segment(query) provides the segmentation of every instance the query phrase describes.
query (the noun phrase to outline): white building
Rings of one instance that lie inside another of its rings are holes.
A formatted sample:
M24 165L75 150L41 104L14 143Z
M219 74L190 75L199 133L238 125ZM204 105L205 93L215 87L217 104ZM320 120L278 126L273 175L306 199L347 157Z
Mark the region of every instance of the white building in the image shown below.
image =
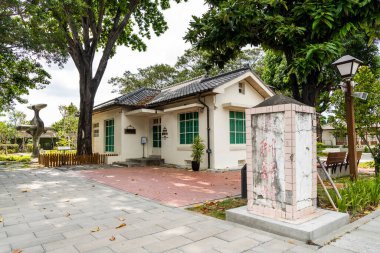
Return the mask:
M204 156L201 168L221 169L241 167L246 161L245 135L245 109L256 105L274 94L263 82L259 77L248 68L243 68L212 77L202 77L177 84L162 90L143 88L131 93L126 94L94 107L93 118L93 152L104 153L115 153L119 156L108 157L114 161L124 161L128 159L139 158L143 157L142 137L146 137L147 142L144 148L145 156L161 157L165 163L185 167L190 167L191 161L191 146L194 136L199 135L203 139L209 151Z

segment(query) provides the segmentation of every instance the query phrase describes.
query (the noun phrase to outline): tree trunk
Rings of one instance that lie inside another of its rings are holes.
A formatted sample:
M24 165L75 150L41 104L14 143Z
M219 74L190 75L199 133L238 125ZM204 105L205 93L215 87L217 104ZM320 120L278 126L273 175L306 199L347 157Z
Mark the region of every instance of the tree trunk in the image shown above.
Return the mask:
M98 86L92 78L92 68L84 68L80 70L80 113L78 122L77 145L77 155L92 154L92 114L95 96L96 92L93 87L97 87Z

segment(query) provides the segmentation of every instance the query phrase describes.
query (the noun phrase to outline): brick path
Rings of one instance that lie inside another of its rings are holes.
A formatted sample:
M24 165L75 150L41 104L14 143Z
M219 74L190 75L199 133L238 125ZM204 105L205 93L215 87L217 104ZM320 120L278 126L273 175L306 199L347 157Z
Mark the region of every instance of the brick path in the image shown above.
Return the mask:
M155 200L161 203L172 206L186 206L197 203L201 203L206 201L224 198L241 194L240 177L240 171L212 172L194 172L190 170L160 167L134 167L130 168L116 168L108 169L86 170L81 171L82 175L101 183Z
M65 253L76 252L131 252L135 253L144 252L163 252L180 253L193 252L197 253L230 252L234 253L243 252L313 252L318 247L306 245L300 242L231 223L200 215L178 208L165 206L150 200L109 187L83 178L78 172L63 172L55 170L0 170L0 214L4 221L0 223L0 252L10 252L16 249L21 249L23 253L30 252L61 252ZM322 252L350 252L340 248L329 247L322 248ZM127 225L116 229L122 222Z

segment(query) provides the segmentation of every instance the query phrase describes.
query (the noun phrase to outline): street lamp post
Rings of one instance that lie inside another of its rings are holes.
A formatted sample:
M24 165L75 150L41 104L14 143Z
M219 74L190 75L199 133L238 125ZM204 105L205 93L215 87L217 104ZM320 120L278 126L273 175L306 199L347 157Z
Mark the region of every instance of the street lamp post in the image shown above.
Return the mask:
M353 83L351 81L360 65L362 62L354 57L347 55L345 55L333 63L334 67L335 65L343 79L343 90L345 91L346 113L346 119L348 134L348 150L350 174L351 180L356 180L358 175L357 164L356 140L355 123L354 111L353 100Z

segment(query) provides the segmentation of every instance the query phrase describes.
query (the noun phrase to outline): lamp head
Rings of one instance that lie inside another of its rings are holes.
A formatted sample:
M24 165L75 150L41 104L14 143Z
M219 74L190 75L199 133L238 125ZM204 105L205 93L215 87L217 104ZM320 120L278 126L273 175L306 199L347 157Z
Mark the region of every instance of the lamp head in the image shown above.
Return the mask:
M349 78L353 77L356 73L357 70L362 63L362 61L361 61L356 58L349 55L345 55L333 63L331 64L337 68L342 78Z

